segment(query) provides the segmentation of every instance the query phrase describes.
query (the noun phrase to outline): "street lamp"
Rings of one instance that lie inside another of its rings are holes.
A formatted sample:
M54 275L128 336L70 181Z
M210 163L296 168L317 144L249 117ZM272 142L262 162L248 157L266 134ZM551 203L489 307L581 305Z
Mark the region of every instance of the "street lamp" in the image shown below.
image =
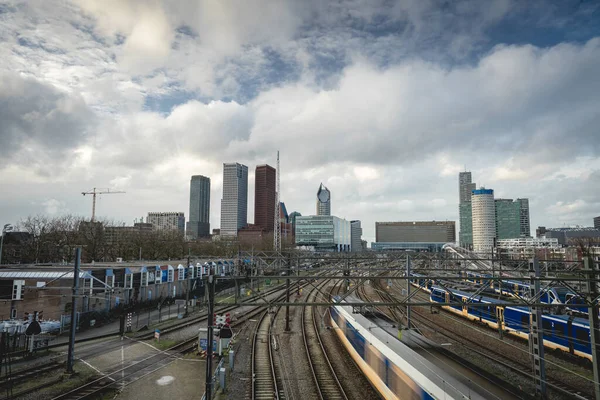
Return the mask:
M5 235L7 232L11 232L13 230L13 226L10 224L5 224L2 230L2 236L0 240L0 266L2 263L2 257L3 243Z

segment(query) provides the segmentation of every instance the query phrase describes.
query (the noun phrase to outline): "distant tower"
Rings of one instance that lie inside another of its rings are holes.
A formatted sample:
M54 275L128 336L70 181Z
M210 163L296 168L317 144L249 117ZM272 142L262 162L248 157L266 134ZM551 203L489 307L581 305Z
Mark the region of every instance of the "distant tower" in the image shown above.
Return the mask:
M321 183L321 184L317 193L316 215L321 216L331 216L331 195L329 190Z
M274 251L281 252L281 226L280 215L281 211L280 194L280 173L279 150L277 153L276 182L275 199L274 217L273 221L274 225Z
M470 248L473 244L472 218L471 205L471 200L472 192L476 187L475 183L472 183L471 171L459 172L459 221L460 225L459 230L459 245L466 248Z
M471 203L472 209L473 246L475 252L484 253L489 253L493 250L496 234L495 207L494 196L494 192L490 189L481 188L473 190Z
M220 234L223 236L237 236L237 231L247 225L247 210L248 188L248 167L238 163L223 163L223 195L221 203L221 219Z
M194 239L200 237L205 237L210 235L210 178L200 175L191 176L190 188L189 221L188 221L186 230L189 237Z
M529 200L526 198L518 198L517 200L520 205L520 237L531 237L530 221Z
M255 198L254 223L268 233L274 229L273 223L274 217L274 213L276 209L276 169L266 164L257 166L255 170Z

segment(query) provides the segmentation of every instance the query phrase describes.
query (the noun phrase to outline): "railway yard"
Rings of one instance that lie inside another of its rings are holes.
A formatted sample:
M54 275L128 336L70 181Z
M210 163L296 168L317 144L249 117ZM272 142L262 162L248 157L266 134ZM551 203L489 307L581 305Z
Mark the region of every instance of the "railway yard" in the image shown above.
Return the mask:
M403 301L407 295L406 279L391 283L389 279L378 278L376 274L404 276L398 267L376 273L369 271L368 279L338 279L341 265L332 264L310 273L320 279L294 279L289 287L279 284L247 298L252 304L239 303L217 308L216 313L229 312L232 316L231 326L234 336L228 350L236 357L223 357L222 367L227 370L225 389L219 388L218 378L213 386L218 399L356 399L405 398L404 394L415 391L406 398L439 397L434 387L438 381L448 399L467 394L468 398L499 399L535 398L535 385L532 373L532 360L527 341L498 329L493 329L482 319L468 318L444 305L434 304L433 284L424 279L411 279L411 302L409 327L406 307L376 304ZM205 307L185 318L168 321L161 326L160 342L154 339L154 331L135 331L122 336L113 334L82 340L76 344L75 375L64 375L67 348L64 343L36 353L34 358L13 354L9 370L5 367L0 378L0 399L126 399L199 398L205 387L206 359L198 347L198 331L207 326ZM560 350L547 349L545 353L547 399L594 399L591 362L586 358ZM449 279L443 286L469 290L469 282ZM352 301L371 305L363 307L344 307L341 296ZM416 380L410 371L421 368L416 376L425 376L426 383ZM273 304L286 301L287 289L290 306ZM214 358L213 368L217 368L218 358ZM338 305L324 306L333 300ZM505 299L500 293L495 299Z

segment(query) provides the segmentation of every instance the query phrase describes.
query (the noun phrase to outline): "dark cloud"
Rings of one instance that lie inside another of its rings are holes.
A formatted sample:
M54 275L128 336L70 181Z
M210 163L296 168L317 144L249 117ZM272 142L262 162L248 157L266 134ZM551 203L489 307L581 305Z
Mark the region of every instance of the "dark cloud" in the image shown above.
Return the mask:
M23 162L27 161L35 164L42 159L55 159L58 163L61 157L69 153L86 140L89 133L94 128L95 116L86 105L83 99L79 96L62 92L50 85L14 74L3 73L0 78L0 163L5 165L18 158ZM39 157L35 156L39 151Z

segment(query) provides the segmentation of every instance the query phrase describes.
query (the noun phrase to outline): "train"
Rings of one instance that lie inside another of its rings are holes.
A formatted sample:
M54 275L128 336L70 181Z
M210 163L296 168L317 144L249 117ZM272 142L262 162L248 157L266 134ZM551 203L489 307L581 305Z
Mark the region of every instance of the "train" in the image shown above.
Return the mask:
M353 308L345 305L339 301L339 297L334 297L334 302L339 303L330 307L331 320L334 330L352 358L382 398L396 400L400 398L415 399L484 399L489 397L478 392L480 388L468 386L437 365L429 361L408 347L396 337L397 330L392 334L372 319L358 313L353 313Z
M439 306L453 313L474 321L479 321L494 329L499 329L511 335L528 339L530 323L530 310L526 307L498 305L503 302L496 299L479 296L472 297L472 293L432 286L430 290L430 302L435 303L447 303ZM590 330L588 320L570 315L558 315L542 314L542 327L545 346L552 349L557 349L592 360L591 349ZM446 305L453 302L455 305Z

